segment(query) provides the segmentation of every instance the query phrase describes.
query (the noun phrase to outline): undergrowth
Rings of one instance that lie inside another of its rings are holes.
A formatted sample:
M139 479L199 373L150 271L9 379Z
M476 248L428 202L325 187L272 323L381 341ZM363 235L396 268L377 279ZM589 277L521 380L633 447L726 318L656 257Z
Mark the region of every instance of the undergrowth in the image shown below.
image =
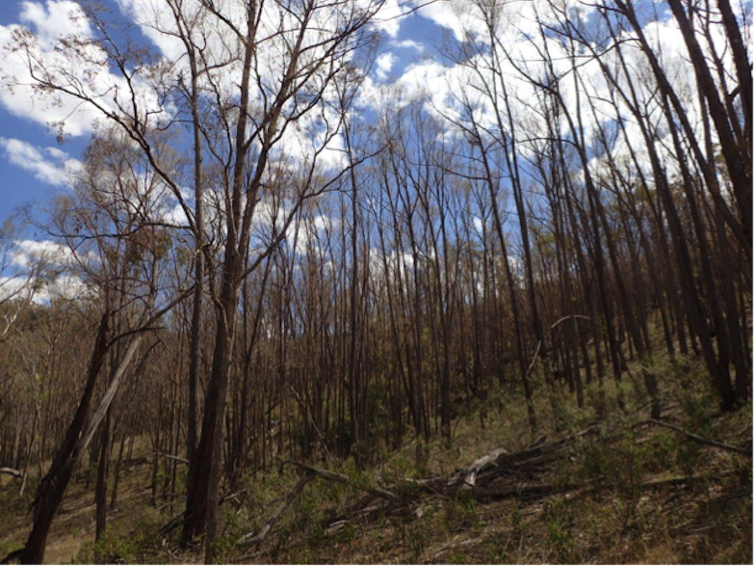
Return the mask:
M618 384L608 379L586 385L583 408L563 394L557 424L544 394L537 395L536 408L541 428L534 434L529 429L525 403L518 391L498 386L488 392L486 399L459 400L450 449L437 439L408 438L403 447L384 456L379 465L362 471L353 458L327 461L323 468L346 475L347 484L317 479L307 484L260 546L242 544L243 536L257 533L300 479L301 472L293 466L276 466L258 475L245 477L234 489L239 493L220 508L221 535L215 542L216 557L223 562L324 563L415 562L421 563L752 562L752 459L699 444L680 434L648 423L648 399L629 378ZM81 539L65 562L89 563L194 562L202 559L202 542L183 550L178 543L180 528L162 536L158 530L182 509L182 501L152 505L140 486L148 485L148 469L135 469L126 475L120 509L110 517L106 534L95 544L93 540L94 509L82 485L74 484L65 504L76 512L64 510L55 525L51 545L67 536ZM597 435L582 437L564 457L528 475L503 478L512 484L551 484L554 494L540 499L475 500L462 492L456 498L418 496L415 480L434 475L449 475L497 447L516 452L543 438L554 440L598 424ZM703 369L698 359L655 360L653 367L663 387L663 417L691 433L737 445L751 442L751 404L732 414L720 415L713 392L701 386ZM16 484L7 481L0 485L0 529L10 535L0 538L0 555L18 549L28 526L28 494L20 498ZM410 504L383 512L351 513L359 502L366 508L366 488L385 486ZM534 376L535 384L542 392L542 376Z

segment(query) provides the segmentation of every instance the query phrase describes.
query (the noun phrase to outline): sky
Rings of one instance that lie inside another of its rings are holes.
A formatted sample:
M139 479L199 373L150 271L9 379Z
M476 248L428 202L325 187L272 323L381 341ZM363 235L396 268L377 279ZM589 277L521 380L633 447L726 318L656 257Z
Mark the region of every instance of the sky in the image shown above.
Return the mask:
M43 225L48 204L57 195L71 191L71 180L81 167L81 161L92 134L101 117L68 100L49 99L27 87L8 88L8 81L23 82L28 73L18 55L9 50L18 31L32 33L42 55L56 62L55 42L70 34L92 35L92 24L79 9L79 3L87 0L0 0L0 107L0 227L10 218L18 231L0 241L0 299L19 293L24 297L29 288L25 285L32 266L42 259L45 264L66 265L73 261L68 250L35 224ZM370 92L377 92L382 86L397 82L412 68L441 64L440 47L456 41L457 20L450 12L448 0L426 1L387 0L373 25L382 40L368 80ZM111 13L104 18L131 25L132 38L158 55L170 58L174 45L150 31L143 18L156 6L164 6L163 0L100 0ZM53 294L74 295L82 290L76 276L58 277L45 284L54 288L35 289L34 301L44 301ZM105 65L72 70L90 74L92 84L113 85L120 78ZM31 211L36 222L25 222L27 211Z
M43 202L57 191L64 190L68 179L78 166L95 118L90 114L68 103L41 100L29 91L8 92L0 80L0 223L18 207L33 201ZM463 28L474 29L475 23L465 12L464 6L471 0L388 0L374 22L383 40L365 92L378 92L381 86L394 83L410 93L426 90L435 108L443 106L468 78L441 55L443 47L463 39ZM3 0L0 15L0 49L8 45L14 30L29 29L39 38L41 48L50 51L56 39L67 33L76 32L89 33L91 24L84 18L76 18L77 0ZM655 18L660 22L654 35L657 41L665 44L665 53L676 73L678 81L688 81L690 76L684 64L673 65L673 58L682 58L684 54L677 48L683 42L671 24L666 4L652 0L636 0L637 9L648 24ZM135 38L153 50L169 57L173 46L151 33L140 18L162 0L104 0L105 5L113 10L113 17L136 23ZM509 22L502 28L526 59L526 44L520 39L532 22L520 14L543 0L529 0L525 3L510 1L506 13ZM25 70L4 57L0 59L0 76L21 76ZM50 123L65 120L65 136L59 139L57 128ZM115 80L105 71L102 81L111 85ZM595 77L600 70L594 65ZM595 88L601 87L597 78Z
M7 89L7 79L22 81L28 72L20 58L7 50L17 32L30 32L34 38L36 52L47 61L70 67L69 62L55 48L57 40L70 34L95 35L93 24L82 13L77 0L0 0L0 145L0 224L25 204L45 204L55 195L68 190L69 182L81 166L82 155L100 117L95 112L69 100L52 99L26 88ZM419 97L428 113L458 118L460 96L475 97L474 81L479 81L467 67L443 56L446 48L454 49L472 37L484 42L485 29L471 7L473 0L387 0L372 24L382 40L359 102L366 120L379 111L393 111L395 92L400 92L403 101ZM545 24L558 25L559 16L551 10L549 0L506 1L497 33L514 59L536 77L539 42L547 41L557 73L565 77L571 70L565 50L556 37L541 38L535 20L541 17ZM679 30L663 0L633 0L652 48L660 50L668 74L679 92L688 94L690 118L694 121L695 82ZM113 11L109 17L133 24L133 39L161 57L179 59L181 48L175 41L153 31L151 24L160 20L159 8L165 0L99 0ZM89 65L70 69L79 78L108 95L101 99L108 104L122 79L105 64L98 62L96 51ZM581 77L593 100L605 94L607 83L596 61L588 61L580 66ZM519 76L516 68L503 60L506 83L514 98L527 103L536 95L530 83ZM600 19L586 0L560 0L568 6L569 20L580 23L586 31ZM37 242L47 237L30 229L17 244L13 262L19 267L42 247ZM473 101L475 121L484 128L496 128L489 100L477 99ZM592 115L585 98L571 95L568 81L561 81L565 105L579 105L587 123ZM643 55L629 42L625 47L625 55L638 76L646 65ZM747 13L745 37L751 37L751 0L734 0L733 8ZM595 119L606 125L615 120L615 108L606 104ZM649 105L657 103L650 85L642 95L642 84L634 84ZM712 30L721 52L725 52L725 39L720 30ZM151 108L150 92L146 90L140 106ZM512 113L531 113L525 104L517 108L514 102ZM585 125L586 137L593 135L595 123ZM627 150L619 144L610 150L617 155ZM599 168L599 151L593 155L594 166ZM536 118L523 115L536 128ZM630 115L625 125L631 133ZM477 54L483 65L484 52Z
M61 113L41 102L9 100L9 96L0 96L0 223L18 208L33 202L43 203L58 191L65 190L69 172L75 169L87 143L87 131L74 131L74 135L67 135L61 140L57 139L57 131L47 123L61 118ZM436 22L448 20L443 10L429 6L409 15L396 18L401 12L400 8L388 10L380 25L383 30L383 45L372 72L375 82L389 82L398 79L411 64L440 58L438 48L450 31ZM56 26L66 19L65 12L70 8L71 0L3 0L0 15L0 43L14 26L21 25L43 34L54 35ZM130 17L126 1L106 0L120 17Z

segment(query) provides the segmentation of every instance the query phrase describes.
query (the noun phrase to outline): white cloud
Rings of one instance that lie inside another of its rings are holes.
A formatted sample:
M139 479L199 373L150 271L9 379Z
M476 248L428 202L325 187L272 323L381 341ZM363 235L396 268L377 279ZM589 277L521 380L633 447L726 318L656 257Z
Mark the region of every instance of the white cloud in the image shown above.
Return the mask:
M91 24L78 3L68 0L47 0L46 3L25 1L19 16L21 23L0 27L0 104L13 114L47 126L67 135L78 136L94 132L98 122L103 119L102 111L121 113L131 108L133 90L139 113L139 121L153 124L165 118L165 109L161 107L158 98L148 84L150 68L145 67L132 77L130 85L122 76L111 73L106 53L94 42ZM46 82L65 87L70 93L39 87ZM96 101L99 109L84 100Z
M12 164L32 173L37 180L56 186L63 186L69 183L71 178L81 167L81 162L72 158L66 153L58 148L52 147L42 149L23 141L17 139L0 137L0 146L6 159Z
M409 66L397 82L398 86L408 101L426 99L428 108L433 114L437 115L435 111L449 115L453 113L454 97L461 94L462 89L459 85L469 85L471 80L466 69L459 65L449 67L433 60L426 60Z
M437 24L452 31L456 40L464 41L468 32L474 35L484 32L484 24L478 16L478 9L473 0L442 0L435 2L427 3L417 11L422 16L431 19Z
M12 259L11 263L15 266L21 268L28 268L34 263L54 264L58 266L64 266L70 263L72 257L72 253L69 248L48 240L39 241L35 240L20 240L15 242L15 248L12 253Z
M18 275L16 276L0 276L0 302L13 299L18 299L24 301L28 299L29 295L33 292L28 278Z
M396 249L383 253L382 249L373 247L369 251L369 255L368 259L371 273L376 279L392 280L399 276L406 282L410 281L413 274L414 256L409 253L401 252Z
M408 12L409 8L408 3L397 0L386 0L373 19L373 23L376 28L384 32L391 37L395 38L399 31L403 19L401 16Z
M425 46L417 41L409 39L399 41L395 40L390 42L390 46L397 48L409 49L413 49L421 53L425 51Z
M386 52L377 57L375 61L376 69L376 75L379 80L385 80L397 60L397 56L391 52Z
M65 99L51 94L38 92L33 86L34 80L30 74L29 63L22 50L15 50L20 38L29 43L33 57L52 62L61 59L54 52L54 44L65 35L73 33L88 37L91 32L79 5L73 2L48 0L45 5L35 2L24 2L20 18L27 26L12 25L0 27L0 76L3 84L0 90L0 103L13 114L46 125L66 120L66 133L76 136L91 131L94 118L93 113L72 99Z
M37 304L44 304L54 299L77 300L91 296L91 290L78 274L71 270L83 259L68 247L49 240L28 240L16 240L8 251L10 258L8 275L0 276L0 300L9 299L30 300Z
M77 275L61 274L51 280L46 282L35 295L35 301L40 301L53 299L74 300L85 298L91 296L91 290Z
M53 299L75 300L85 298L91 295L91 291L80 278L74 275L61 274L53 278L37 281L34 277L30 278L23 276L0 276L0 302L7 299L25 301L29 300L35 304L44 304Z
M75 34L91 37L91 30L88 20L78 4L70 0L47 0L45 6L37 2L28 1L22 2L22 10L19 17L20 21L35 28L37 37L44 49L51 49L57 41L67 36Z

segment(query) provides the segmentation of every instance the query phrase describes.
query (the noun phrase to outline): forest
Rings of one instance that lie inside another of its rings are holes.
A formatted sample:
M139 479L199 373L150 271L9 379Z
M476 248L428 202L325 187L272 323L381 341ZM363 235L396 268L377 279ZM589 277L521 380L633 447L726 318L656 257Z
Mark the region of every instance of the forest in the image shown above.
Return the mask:
M0 562L9 563L750 563L752 559L752 2L733 0L123 0L102 2L47 0L46 9L67 12L52 23L0 25L0 101L24 99L49 109L48 131L60 144L85 139L80 158L66 162L65 178L45 198L3 213L0 235ZM411 26L431 10L445 18L426 59L397 62L396 26Z

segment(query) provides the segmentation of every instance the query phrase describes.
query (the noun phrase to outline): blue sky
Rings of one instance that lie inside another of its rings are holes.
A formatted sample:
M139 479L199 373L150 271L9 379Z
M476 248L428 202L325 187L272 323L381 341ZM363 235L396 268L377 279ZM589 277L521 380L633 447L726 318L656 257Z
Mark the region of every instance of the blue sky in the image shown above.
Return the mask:
M12 112L6 104L0 102L0 222L4 221L17 208L33 202L44 203L57 191L66 190L62 178L56 176L56 170L64 170L66 159L80 159L87 142L88 135L66 136L60 143L54 130L43 124L45 111L42 105L35 105L32 111L24 112L15 107ZM385 40L381 54L392 53L381 60L392 63L388 71L375 68L374 73L379 73L381 81L391 81L400 76L409 65L431 58L439 57L437 48L451 32L419 13L414 13L390 22L392 29L383 33ZM28 16L30 11L52 15L53 5L62 0L3 0L3 9L0 13L0 26L26 25L34 30L34 23ZM114 0L106 0L117 12L120 17L124 17ZM149 42L142 34L141 40ZM64 152L68 156L63 156L57 150Z
M31 201L48 199L58 189L53 185L35 178L33 173L16 164L12 163L7 152L3 149L0 159L0 221L4 221L15 208ZM21 116L11 113L5 105L0 105L0 138L22 140L38 147L58 146L55 136L49 129ZM0 15L0 25L5 26L18 23L22 7L22 0L5 0ZM83 146L83 140L77 140L59 148L79 156Z
M473 73L442 58L440 53L444 45L458 43L466 30L484 37L485 29L474 18L470 0L387 0L375 23L384 39L365 91L372 94L373 110L392 110L392 94L383 87L389 86L410 97L424 96L428 110L444 116L454 115L453 100L462 92L474 96ZM30 91L10 93L0 82L0 223L16 208L32 201L44 202L57 191L65 191L67 175L76 168L92 129L93 117L69 105L57 107L34 101ZM65 17L77 8L76 0L2 0L0 15L0 49L7 45L13 28L22 25L33 31L50 52L56 38L90 24ZM688 82L688 92L694 92L693 75L681 46L683 42L665 4L654 0L638 0L635 4L642 13L647 37L661 47L672 78L679 83ZM536 50L524 38L538 35L532 10L547 10L545 1L528 0L522 3L506 2L505 20L499 31L507 45L512 46L515 56L528 63L536 57ZM163 0L103 0L113 11L113 17L129 21L140 17L146 7ZM594 93L604 93L605 84L597 64L580 67L580 73ZM135 38L169 57L170 46L150 35L148 29L134 25ZM512 67L502 72L510 72L509 86L522 101L530 100L534 93L525 82L516 83L515 71ZM582 1L572 0L571 8L587 26L595 19ZM45 125L49 119L64 119L68 133L60 143L54 130ZM22 74L24 70L0 59L0 79L5 75ZM490 107L481 101L478 119L483 124ZM606 107L603 119L608 124L615 109ZM643 57L636 51L635 66L644 65ZM742 3L751 10L751 0ZM568 67L559 71L568 74Z
M539 76L546 70L539 56L545 45L552 58L552 72L564 79L573 72L566 41L540 33L539 21L555 29L562 24L562 13L547 0L503 1L495 34L507 50L498 73L489 73L487 29L474 0L387 0L373 24L383 38L372 72L362 86L358 106L366 123L378 115L395 116L396 104L418 101L426 113L439 119L450 137L463 135L462 128L473 122L486 132L499 132L497 88L489 89L488 84L503 80L512 100L511 113L518 124L519 141L527 136L534 140L547 126L535 108L541 94L521 72L524 67L528 76ZM68 191L69 181L77 169L99 115L66 98L50 105L26 87L7 89L8 81L24 81L28 71L20 59L7 52L14 30L25 28L34 34L39 55L47 65L51 61L83 82L89 92L104 93L99 100L112 107L112 98L123 94L121 78L103 63L73 65L53 48L59 39L73 33L97 36L76 0L0 0L0 117L0 224L22 205L39 203L37 218L44 221L44 205L57 193ZM606 101L607 81L597 60L587 60L579 65L580 96L573 91L574 80L559 80L563 104L572 115L578 110L583 118L587 147L595 146L588 165L597 176L609 161L596 144L598 127L609 128L620 114L628 139L640 139L640 133L627 110ZM666 71L679 92L696 93L695 80L679 29L662 0L635 0L646 36L653 49L661 51ZM147 18L168 26L153 9L165 0L100 0L113 9L112 16L132 24L133 38L159 55L182 64L183 45L173 37L155 32ZM23 271L29 260L50 253L65 257L65 247L41 229L28 228L5 245L11 271ZM317 123L304 121L302 128L287 128L284 142L286 158L305 157L315 136L305 133ZM600 19L584 0L561 0L568 3L568 19L591 33ZM638 96L653 115L661 115L651 80L636 80L634 73L617 79L631 82ZM445 47L457 47L472 37L480 50L464 53L460 64L440 55ZM629 68L646 69L646 59L639 49L628 41L622 49ZM527 190L536 195L536 178L526 176L526 154L534 145L518 144ZM625 139L620 137L609 148L611 158L627 160L630 152ZM751 0L733 3L734 9L745 11L744 37L751 37ZM141 117L148 111L161 112L166 107L153 106L147 86L138 105ZM333 147L326 146L331 164L342 164L343 146L335 135ZM220 66L214 82L231 94L235 82ZM187 222L171 201L162 218L179 225ZM689 97L687 110L692 123L701 123L694 96ZM724 50L726 39L719 27L711 29L715 43ZM647 164L646 179L653 174L639 146L633 148L639 164ZM203 30L210 42L223 32L209 26ZM66 135L61 138L49 121L63 121ZM675 161L671 154L664 156L669 173L674 175ZM509 214L506 229L516 230L515 214ZM486 220L474 218L475 229L481 232ZM501 179L509 179L500 160ZM0 269L0 285L9 278ZM563 129L559 134L566 138L574 133ZM261 72L276 73L272 65ZM501 201L503 211L514 208Z

